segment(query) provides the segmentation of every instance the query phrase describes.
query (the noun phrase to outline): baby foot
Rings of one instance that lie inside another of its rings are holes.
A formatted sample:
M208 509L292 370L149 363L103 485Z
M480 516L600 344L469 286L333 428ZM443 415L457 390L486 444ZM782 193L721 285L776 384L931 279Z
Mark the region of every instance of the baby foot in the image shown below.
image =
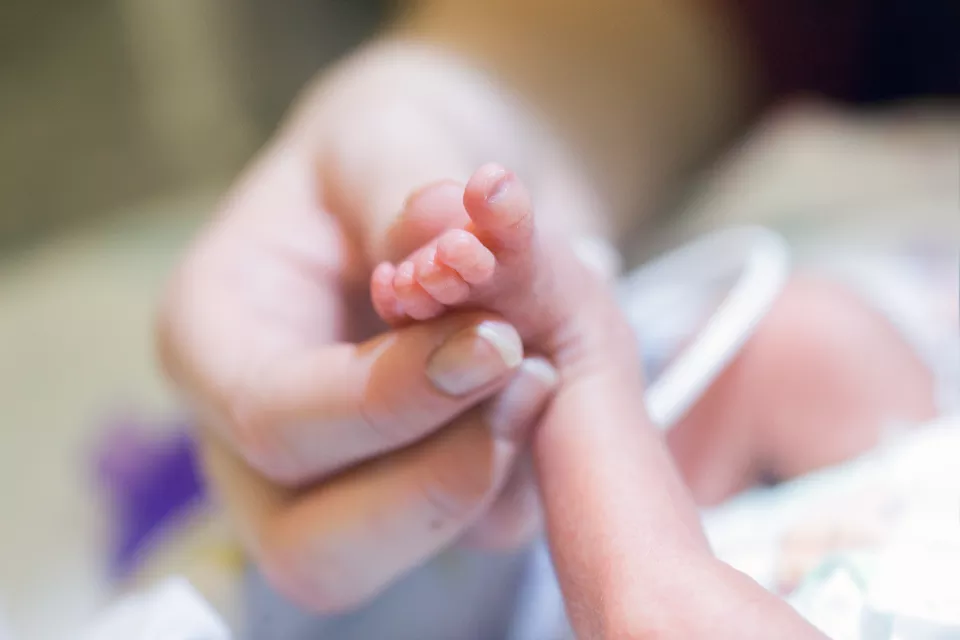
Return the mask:
M476 172L463 191L462 207L470 221L461 228L444 232L396 265L382 263L372 275L371 292L375 308L391 324L430 319L451 309L476 308L497 313L519 331L526 349L550 358L562 380L532 436L531 448L545 519L561 577L577 574L579 580L567 580L565 590L581 588L582 567L590 567L621 595L620 585L656 584L661 577L644 554L631 547L639 538L648 549L664 549L670 557L683 557L684 566L695 566L708 555L696 512L686 494L659 434L644 417L642 373L634 334L601 275L579 259L564 237L549 237L536 227L529 197L516 176L492 164ZM629 586L642 602L648 593ZM618 491L624 487L636 487L637 491Z
M462 205L470 220L463 228L447 230L398 264L384 263L376 268L371 279L371 291L374 307L384 320L392 324L431 319L452 308L477 308L497 312L514 325L528 344L542 348L554 339L582 302L588 290L596 287L596 280L563 241L551 242L537 234L530 197L518 177L497 165L486 165L476 172L464 189Z

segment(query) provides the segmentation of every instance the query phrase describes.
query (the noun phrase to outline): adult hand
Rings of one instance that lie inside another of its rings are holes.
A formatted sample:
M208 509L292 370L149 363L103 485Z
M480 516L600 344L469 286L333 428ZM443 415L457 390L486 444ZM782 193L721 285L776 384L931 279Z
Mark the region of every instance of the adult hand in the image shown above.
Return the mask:
M523 129L508 102L463 68L413 46L397 44L366 51L309 92L273 142L225 200L217 218L196 243L173 280L159 318L159 353L168 373L199 413L207 469L255 560L279 590L310 609L335 613L359 604L466 533L486 544L511 547L531 534L536 513L527 478L514 470L526 432L549 397L557 377L546 360L525 358L515 329L490 315L458 315L376 336L366 285L371 266L381 259L401 256L452 223L456 213L416 194L400 207L411 190L441 178L465 178L482 157L511 158L522 147L529 162L538 146L521 135ZM557 162L543 162L533 182L569 186L574 180L557 178ZM416 215L419 232L398 238L389 228L398 215ZM577 196L546 188L555 201L577 208Z

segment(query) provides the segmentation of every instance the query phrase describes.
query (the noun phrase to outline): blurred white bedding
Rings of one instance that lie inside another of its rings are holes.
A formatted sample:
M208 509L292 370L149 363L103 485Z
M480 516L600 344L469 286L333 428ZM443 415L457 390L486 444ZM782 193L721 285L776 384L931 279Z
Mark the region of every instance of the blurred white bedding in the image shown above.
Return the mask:
M856 461L770 489L755 490L704 516L708 533L717 555L773 590L788 596L797 608L836 640L925 640L960 637L960 607L955 606L960 589L960 437L960 415L893 436L880 448Z

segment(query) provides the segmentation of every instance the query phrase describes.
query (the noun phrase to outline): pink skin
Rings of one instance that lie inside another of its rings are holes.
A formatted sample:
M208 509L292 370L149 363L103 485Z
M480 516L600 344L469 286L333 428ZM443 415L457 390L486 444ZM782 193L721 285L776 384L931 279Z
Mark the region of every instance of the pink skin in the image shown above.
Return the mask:
M464 304L471 295L471 285L481 286L492 278L496 268L496 259L493 253L483 245L474 232L476 225L471 221L466 229L454 229L444 232L434 241L415 252L396 267L389 263L383 263L375 269L371 283L371 293L374 307L384 320L396 325L406 320L424 320L441 315L448 305ZM487 210L481 208L478 217L485 223ZM500 179L508 179L505 173Z
M396 265L381 263L371 277L371 294L374 307L383 319L393 325L436 318L450 308L482 308L500 313L516 326L526 341L536 338L548 341L556 337L555 330L575 309L570 296L553 296L557 283L543 267L544 261L555 262L554 251L544 254L536 236L531 202L528 194L515 175L492 163L478 170L463 190L463 206L469 217L463 228L448 229ZM402 235L403 222L392 233Z
M854 293L829 280L798 273L737 358L677 427L669 433L668 441L688 485L700 504L716 504L763 478L785 479L841 462L875 446L881 438L883 424L920 424L936 416L933 377L891 326Z
M428 320L441 314L446 306L462 304L470 297L471 285L483 285L492 278L496 265L496 258L473 233L465 230L450 230L443 233L438 239L419 250L395 267L389 263L381 263L374 272L371 284L375 309L386 321L396 324L407 318L414 320Z

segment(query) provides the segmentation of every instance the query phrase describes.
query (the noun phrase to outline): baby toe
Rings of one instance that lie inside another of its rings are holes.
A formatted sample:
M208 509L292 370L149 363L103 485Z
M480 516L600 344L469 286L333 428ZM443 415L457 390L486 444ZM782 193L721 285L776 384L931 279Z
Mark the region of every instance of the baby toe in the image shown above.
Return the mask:
M416 279L426 292L439 302L445 305L452 305L460 303L468 298L470 291L470 286L463 279L458 272L443 264L438 263L436 259L436 251L416 263Z
M417 282L414 262L406 261L397 268L393 283L395 291L406 314L415 320L427 320L435 317L443 311L443 305L435 299Z
M491 251L481 243L475 235L467 231L461 230L454 230L446 233L441 237L437 245L436 262L451 269L460 275L465 282L472 285L485 284L493 275L496 268L496 259Z
M372 273L370 286L371 292L371 299L375 312L387 323L395 323L405 318L405 312L393 286L396 270L392 264L385 262L379 265Z
M476 172L467 185L464 195L464 205L473 223L473 230L484 244L498 255L502 252L523 252L528 249L534 234L534 222L532 202L526 189L516 175L497 165L486 165Z

